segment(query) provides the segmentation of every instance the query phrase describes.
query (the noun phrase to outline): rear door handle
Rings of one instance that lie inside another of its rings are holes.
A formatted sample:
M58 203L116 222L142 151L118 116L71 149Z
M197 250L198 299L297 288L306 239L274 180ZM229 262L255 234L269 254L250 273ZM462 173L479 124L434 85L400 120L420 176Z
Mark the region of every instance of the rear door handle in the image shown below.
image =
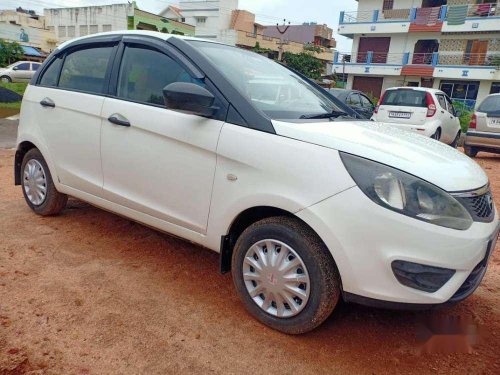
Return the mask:
M112 114L108 119L108 121L116 125L127 127L130 127L131 125L129 121L124 117L118 114Z
M55 107L55 103L51 99L46 97L40 101L40 104L45 107L49 107L53 108Z

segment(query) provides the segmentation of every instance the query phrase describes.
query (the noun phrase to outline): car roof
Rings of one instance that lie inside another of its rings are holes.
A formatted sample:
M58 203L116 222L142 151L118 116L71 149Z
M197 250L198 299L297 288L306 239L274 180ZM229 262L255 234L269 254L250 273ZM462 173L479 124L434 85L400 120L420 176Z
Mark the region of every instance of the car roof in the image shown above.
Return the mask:
M420 87L415 87L405 86L403 87L391 87L386 89L385 91L392 90L402 89L409 90L421 91L425 92L436 93L442 93L442 90L432 88Z
M123 30L117 31L104 32L88 35L81 37L72 39L64 42L57 47L56 50L60 50L71 44L75 42L102 36L134 35L146 36L158 38L166 41L171 38L174 38L186 40L192 40L209 42L219 44L224 44L217 41L199 38L192 36L187 36L172 34L163 33L154 31L138 30Z

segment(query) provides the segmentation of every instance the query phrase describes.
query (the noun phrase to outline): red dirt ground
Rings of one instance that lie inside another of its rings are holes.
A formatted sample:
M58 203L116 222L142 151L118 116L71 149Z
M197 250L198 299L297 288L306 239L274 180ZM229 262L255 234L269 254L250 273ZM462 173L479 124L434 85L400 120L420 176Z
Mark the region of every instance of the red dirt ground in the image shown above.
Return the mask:
M71 200L63 214L57 217L43 218L32 213L24 202L20 188L13 185L13 151L0 150L0 375L27 374L124 374L207 373L335 373L364 374L401 373L414 374L435 373L500 374L500 250L498 245L483 283L473 296L456 306L436 311L416 312L387 311L342 304L322 326L307 335L286 336L261 325L247 314L235 293L230 276L218 274L218 255L75 200ZM480 331L479 341L442 336L433 338L424 346L420 337L423 321L434 318L461 319ZM489 175L498 207L500 207L500 156L484 154L477 159Z

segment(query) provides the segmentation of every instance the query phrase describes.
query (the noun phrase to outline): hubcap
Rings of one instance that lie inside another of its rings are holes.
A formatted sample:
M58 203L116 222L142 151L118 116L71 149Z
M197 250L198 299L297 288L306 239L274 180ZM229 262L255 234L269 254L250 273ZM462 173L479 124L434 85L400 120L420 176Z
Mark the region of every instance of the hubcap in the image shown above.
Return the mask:
M24 175L23 184L26 195L31 203L34 205L41 205L44 201L46 197L47 187L47 182L45 172L40 162L34 159L30 159L26 164L24 170Z
M267 239L258 242L249 248L245 256L243 264L243 279L248 292L255 303L268 314L282 318L290 317L298 314L305 308L310 294L310 279L304 263L300 257L291 247L277 240Z

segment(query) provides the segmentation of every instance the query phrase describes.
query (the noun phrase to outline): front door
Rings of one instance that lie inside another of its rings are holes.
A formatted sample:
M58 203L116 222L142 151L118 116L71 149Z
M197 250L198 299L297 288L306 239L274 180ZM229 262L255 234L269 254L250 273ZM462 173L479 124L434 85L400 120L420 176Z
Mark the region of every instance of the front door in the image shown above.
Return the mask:
M30 80L32 76L30 63L28 62L24 62L26 63L21 63L14 67L13 76L13 81L19 81L26 82Z
M138 44L127 44L124 49L117 76L116 91L111 97L105 99L102 111L103 118L101 155L104 178L103 193L106 199L126 207L178 226L202 233L206 230L216 163L216 148L223 121L165 109L162 90L169 83L181 81L204 84L189 75L186 69L171 55L162 50Z
M469 65L484 65L488 48L488 40L473 40L469 42L470 46L470 50Z

